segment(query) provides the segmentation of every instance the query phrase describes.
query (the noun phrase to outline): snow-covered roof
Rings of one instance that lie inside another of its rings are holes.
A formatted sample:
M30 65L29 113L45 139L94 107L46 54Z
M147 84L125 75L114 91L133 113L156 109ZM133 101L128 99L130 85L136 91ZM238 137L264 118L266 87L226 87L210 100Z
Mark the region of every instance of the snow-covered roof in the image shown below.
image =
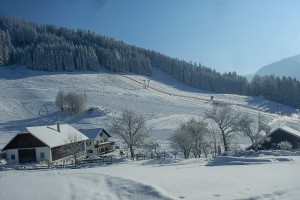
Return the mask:
M104 133L109 137L112 137L102 128L94 128L92 129L80 129L81 132L90 139L95 139L98 134L102 131Z
M294 129L287 126L283 126L279 127L273 131L271 131L272 134L275 130L280 129L284 131L294 135L298 137L300 137L300 131Z
M266 136L267 137L268 137L278 130L280 129L285 132L289 133L298 137L300 137L300 131L294 129L287 126L279 126L281 127L277 127L271 130Z
M75 138L76 138L77 141L81 141L89 139L85 135L80 132L73 127L69 125L65 124L60 124L60 131L61 132L57 131L57 125L48 126L44 126L28 127L26 128L30 133L43 142L49 146L50 148L54 147L59 146L73 142L75 142L70 140L70 137Z
M277 127L273 129L265 136L266 138L270 137L273 133L280 129L285 132L289 133L296 136L296 137L300 137L300 131L294 129L287 126L279 126L281 127ZM251 144L244 149L250 149L253 145Z

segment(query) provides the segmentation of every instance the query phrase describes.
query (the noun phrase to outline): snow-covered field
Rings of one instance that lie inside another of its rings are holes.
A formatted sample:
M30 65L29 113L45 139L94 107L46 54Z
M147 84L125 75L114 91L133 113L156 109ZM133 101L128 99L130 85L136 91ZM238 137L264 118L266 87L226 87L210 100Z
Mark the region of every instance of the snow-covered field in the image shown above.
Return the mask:
M0 148L17 132L25 130L25 127L32 126L53 124L57 121L70 124L77 128L102 127L106 127L110 122L112 117L119 115L123 108L129 108L143 113L147 116L148 125L152 128L151 135L157 139L168 139L180 122L185 121L192 117L196 117L203 116L205 111L210 108L212 104L209 100L211 94L204 91L186 86L173 78L158 70L154 70L154 75L150 77L128 74L117 74L111 73L103 69L98 72L66 72L62 73L54 72L44 72L28 70L21 66L16 66L12 67L0 67ZM59 90L70 91L83 91L87 93L89 105L101 108L93 113L85 113L75 116L60 113L54 104L56 95ZM236 106L237 109L253 113L260 111L247 109L247 107L266 109L273 113L278 111L278 104L267 100L261 97L248 97L236 95L218 94L213 94L215 100L241 105L244 105L248 107ZM282 111L287 114L296 113L295 109L287 106L283 106ZM267 113L263 113L271 120L277 118L277 114ZM150 80L150 88L143 88L143 80ZM296 119L296 124L300 121Z
M219 157L212 161L202 159L174 160L152 160L129 162L89 168L36 171L6 171L0 172L0 199L6 200L23 199L93 199L110 200L123 199L128 200L155 199L186 199L190 200L209 199L270 199L278 199L295 200L299 199L300 193L299 176L300 178L300 156L268 156L252 157Z
M185 161L172 159L163 161L152 160L132 162L126 161L110 165L91 168L37 171L0 171L0 199L299 199L300 194L299 177L300 158L296 156L276 156L277 160L271 155L247 159L220 158L216 160L190 159ZM50 125L58 121L70 124L76 128L88 128L101 127L106 128L113 118L119 115L123 108L129 108L144 113L151 128L150 136L163 144L167 144L167 140L181 122L185 121L192 117L200 117L213 105L209 100L211 93L186 86L169 76L155 69L153 77L147 77L129 74L114 74L103 69L98 72L69 72L65 73L30 71L19 65L12 68L4 67L0 68L0 148L2 148L13 135L29 126L44 125ZM236 95L213 94L215 100L233 104L236 109L255 114L259 112L263 113L271 122L275 120L293 124L299 123L299 119L288 117L279 117L273 113L278 111L278 104L267 100L262 97L248 97ZM99 107L94 112L87 112L74 116L58 111L54 104L55 97L59 90L70 91L83 91L87 93L89 106ZM283 105L283 113L288 114L295 113L296 109ZM150 80L150 87L145 89L143 85L143 80ZM238 141L241 146L248 144L248 141ZM261 112L266 110L270 112Z

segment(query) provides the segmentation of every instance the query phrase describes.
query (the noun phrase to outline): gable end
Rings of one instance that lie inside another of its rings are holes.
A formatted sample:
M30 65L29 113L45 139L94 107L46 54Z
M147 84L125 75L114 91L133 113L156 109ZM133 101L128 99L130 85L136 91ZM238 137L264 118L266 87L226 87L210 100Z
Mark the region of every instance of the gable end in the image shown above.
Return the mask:
M30 133L19 133L21 134L17 134L3 149L3 150L12 149L31 148L36 147L48 147L48 145L47 145L43 142L34 136Z

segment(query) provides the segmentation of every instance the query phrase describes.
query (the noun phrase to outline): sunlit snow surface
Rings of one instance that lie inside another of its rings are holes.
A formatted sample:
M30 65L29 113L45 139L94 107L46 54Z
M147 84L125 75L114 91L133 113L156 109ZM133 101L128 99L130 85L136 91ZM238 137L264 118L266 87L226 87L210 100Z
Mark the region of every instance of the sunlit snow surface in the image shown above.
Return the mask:
M17 199L100 199L109 199L113 200L124 199L131 199L135 200L146 199L187 199L191 200L206 199L284 199L295 200L299 199L300 191L299 181L300 173L300 156L280 156L270 155L267 156L239 158L235 157L221 157L214 160L197 159L179 160L151 160L130 162L130 161L95 167L76 169L46 170L44 171L4 171L0 172L0 199L12 200Z
M271 122L299 124L298 118L282 117L278 118L277 112L279 108L278 104L267 100L262 97L248 97L236 95L213 94L186 86L169 76L155 69L153 77L147 77L129 74L114 74L103 69L98 72L43 72L27 70L23 67L17 66L13 68L0 67L0 149L17 133L26 130L26 127L36 126L53 125L58 121L69 124L78 129L83 128L107 128L113 118L117 117L125 107L144 113L150 130L150 137L163 145L164 150L168 150L168 139L180 123L185 121L192 117L201 117L213 105L209 100L210 96L214 95L214 99L235 105L235 109L256 114L263 109L270 112L261 112ZM285 156L265 155L258 157L235 158L231 157L225 158L221 157L214 160L196 159L189 159L185 161L172 159L139 161L135 162L114 162L112 165L80 169L49 170L41 171L0 171L0 199L123 199L250 199L299 199L300 193L299 179L300 175L300 160L298 156ZM87 112L73 116L66 113L61 113L55 106L54 101L58 90L71 91L85 91L88 97L88 105L97 108L92 112ZM282 112L289 114L294 113L296 109L284 106ZM143 88L143 80L149 80L150 88ZM250 143L246 140L234 141L242 146ZM258 110L251 110L246 107L256 108Z
M278 111L279 107L278 104L260 97L250 97L227 94L212 94L201 90L186 86L168 75L156 69L151 77L128 74L112 73L102 69L98 72L44 72L28 70L21 66L16 66L12 67L0 67L0 148L15 134L20 131L25 131L26 127L50 125L54 124L59 121L73 125L76 128L93 128L102 127L106 128L113 118L119 115L123 108L133 109L146 115L148 126L151 127L151 135L157 139L168 139L180 123L185 121L192 117L199 117L204 116L205 111L213 105L209 100L211 95L214 95L214 100L234 104L237 110L248 112L255 114L264 109L269 111L268 113L262 112L270 121L278 116L273 113ZM67 113L61 113L56 107L54 102L56 95L59 90L67 91L81 91L86 92L88 99L88 105L100 108L92 112L87 112L74 116L72 116ZM287 106L283 106L282 111L287 114L294 113L296 109ZM149 83L150 88L143 88L143 80L150 80ZM260 110L249 110L247 107L255 108ZM295 123L299 123L298 119Z

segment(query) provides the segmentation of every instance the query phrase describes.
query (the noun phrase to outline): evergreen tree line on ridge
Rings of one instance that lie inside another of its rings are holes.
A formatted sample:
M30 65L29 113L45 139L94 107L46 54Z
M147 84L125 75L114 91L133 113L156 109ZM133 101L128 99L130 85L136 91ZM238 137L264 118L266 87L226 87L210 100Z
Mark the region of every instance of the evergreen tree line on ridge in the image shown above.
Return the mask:
M15 64L26 65L29 69L51 71L97 70L101 66L115 72L130 72L150 76L152 73L152 68L158 68L190 86L212 92L245 95L263 95L272 100L288 105L296 107L300 107L300 82L289 77L280 78L272 76L261 77L257 76L249 83L245 77L237 75L235 72L231 72L222 74L200 64L195 64L167 56L160 53L135 46L87 31L79 29L75 30L70 29L53 25L40 25L35 23L3 17L0 17L0 66Z

